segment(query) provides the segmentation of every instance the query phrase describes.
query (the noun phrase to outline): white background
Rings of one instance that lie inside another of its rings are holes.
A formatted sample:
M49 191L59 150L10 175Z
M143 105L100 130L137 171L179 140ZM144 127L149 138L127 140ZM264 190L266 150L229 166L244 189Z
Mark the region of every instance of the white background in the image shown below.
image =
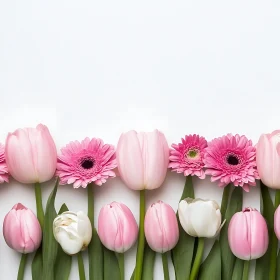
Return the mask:
M40 122L48 125L59 149L71 140L83 140L86 136L99 137L108 143L116 144L120 133L131 129L148 131L157 128L165 133L169 143L178 142L184 134L199 133L209 140L229 132L245 134L256 143L260 134L280 127L280 41L279 37L280 17L280 1L154 1L72 1L10 1L0 0L0 141L4 144L7 132L26 126L34 126ZM96 217L101 206L114 200L126 203L138 218L138 194L126 188L118 178L109 181L103 187L96 187ZM10 184L0 185L0 223L15 203L20 202L36 211L33 186L22 185L12 180ZM153 201L161 199L173 206L175 211L183 186L184 176L169 173L165 184L160 189L147 193L148 205ZM0 259L1 279L15 280L20 256L6 245L1 233L0 238ZM56 203L57 209L65 201L71 210L86 210L86 189L75 190L70 186L59 187ZM197 197L217 199L220 203L222 190L208 180L195 179L195 192ZM259 191L257 187L245 196L244 205L259 207ZM134 268L136 247L126 253L126 274L127 280ZM155 267L155 279L163 280L161 264L159 257ZM54 182L43 184L43 198L45 203L52 186ZM71 280L78 279L76 260L72 267ZM28 265L25 279L31 279L30 269ZM174 279L172 267L170 262L171 279Z

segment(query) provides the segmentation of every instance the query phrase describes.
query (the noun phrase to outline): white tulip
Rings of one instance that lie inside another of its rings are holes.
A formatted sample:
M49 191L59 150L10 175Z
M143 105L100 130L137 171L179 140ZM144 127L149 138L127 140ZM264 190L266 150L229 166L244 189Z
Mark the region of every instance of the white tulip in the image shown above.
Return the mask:
M216 201L211 200L207 200L186 198L179 203L179 207L178 211L179 217L180 222L184 230L190 235L196 237L203 237L210 238L215 236L218 234L224 223L221 224L222 219L221 215L220 208Z
M92 236L92 228L91 223L87 215L80 211L76 213L71 211L67 211L56 217L53 223L53 230L54 236L56 240L61 246L64 252L70 255L73 255L87 248L87 247L91 240Z

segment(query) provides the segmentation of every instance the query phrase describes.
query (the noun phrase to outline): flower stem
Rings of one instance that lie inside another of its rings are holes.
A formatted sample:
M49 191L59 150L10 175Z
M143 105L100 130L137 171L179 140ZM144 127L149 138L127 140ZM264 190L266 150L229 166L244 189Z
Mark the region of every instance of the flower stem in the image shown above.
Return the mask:
M242 280L248 280L249 274L250 261L248 260L249 261L244 261L244 265L243 270Z
M93 185L92 183L87 186L88 198L88 215L89 219L91 222L92 228L94 228L94 190Z
M88 200L88 216L92 226L93 232L95 231L94 224L94 190L93 183L91 183L87 186ZM95 268L93 265L94 259L94 250L93 237L88 247L89 268L89 278L90 280L94 280Z
M231 190L230 185L228 185L224 188L223 193L221 207L221 214L223 219L224 219L228 204L229 200L230 188Z
M145 240L144 229L145 206L145 190L141 190L140 193L140 212L139 231L139 235L137 253L136 262L135 275L134 280L141 280L142 274L143 259L144 251Z
M124 253L119 253L117 254L119 266L120 272L120 280L124 280Z
M273 230L272 234L271 247L271 251L270 268L269 279L272 280L276 279L276 274L277 260L277 256L278 240ZM275 197L275 211L278 206L279 206L280 202L280 191L278 190L276 190Z
M162 262L164 274L164 280L169 280L170 278L169 279L169 274L168 263L167 252L166 252L162 254Z
M192 177L190 176L186 176L186 178L184 188L181 196L180 201L188 197L193 198L194 198L194 192L192 182Z
M201 262L202 258L204 249L204 239L200 237L199 239L198 237L198 244L197 251L193 265L191 272L191 274L189 280L196 280L199 270L199 269Z
M85 273L84 265L83 261L82 254L80 251L77 255L78 260L78 264L79 274L80 280L86 280Z
M29 254L22 254L20 264L18 271L17 280L23 280L24 278L24 273L27 259L28 255Z
M36 201L37 217L38 218L41 228L42 229L43 229L44 219L44 213L42 203L42 195L41 190L40 183L35 183L35 193Z

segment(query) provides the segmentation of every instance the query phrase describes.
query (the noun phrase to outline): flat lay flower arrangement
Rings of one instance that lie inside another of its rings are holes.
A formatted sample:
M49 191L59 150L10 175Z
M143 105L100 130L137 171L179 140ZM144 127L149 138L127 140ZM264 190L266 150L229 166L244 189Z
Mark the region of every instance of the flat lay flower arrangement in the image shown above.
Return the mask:
M131 131L122 134L116 147L97 138L70 142L58 152L53 139L47 127L40 124L35 128L24 128L8 134L5 145L0 145L0 183L8 183L10 176L22 184L33 184L36 200L36 215L25 205L17 202L5 217L3 224L3 234L7 245L22 255L18 271L18 280L23 279L28 256L33 252L31 269L33 280L65 280L69 278L73 258L77 258L80 280L86 279L83 250L88 250L88 260L89 280L124 280L124 255L137 241L137 253L135 257L135 267L130 280L147 280L154 279L154 262L157 253L161 255L164 279L169 280L168 257L170 253L174 268L176 280L214 280L248 279L250 265L250 261L256 259L255 280L267 279L271 280L280 279L280 254L278 248L280 233L280 131L275 131L270 134L262 134L256 146L245 136L228 134L208 142L204 137L197 135L187 135L182 138L180 143L169 146L163 133L156 130L148 133ZM127 187L139 193L140 216L138 225L132 211L123 203L113 202L101 208L97 221L94 220L94 189L104 185L107 180L114 178L118 173ZM181 174L186 180L176 212L170 205L160 200L156 201L150 205L146 205L145 195L163 184L168 169ZM68 185L74 188L87 188L88 212L73 212L64 203L58 212L55 208L56 193L59 185ZM221 205L210 199L202 199L194 196L193 176L203 179L210 175L212 183L224 189ZM261 195L260 204L261 212L243 203L243 191L248 192L256 186L256 180L260 180ZM45 210L43 207L40 184L47 181L57 176L55 187L49 196ZM214 243L205 260L203 258L205 239L214 238Z

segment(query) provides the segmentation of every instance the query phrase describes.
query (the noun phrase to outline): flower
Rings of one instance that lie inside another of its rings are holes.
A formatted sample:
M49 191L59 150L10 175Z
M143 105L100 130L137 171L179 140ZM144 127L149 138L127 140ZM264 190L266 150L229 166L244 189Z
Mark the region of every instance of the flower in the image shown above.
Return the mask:
M279 241L280 239L280 206L278 206L274 214L274 230L276 235Z
M117 167L114 147L108 144L104 144L102 140L97 138L90 139L86 137L81 143L77 141L71 142L61 149L61 155L58 156L57 173L60 179L60 184L73 184L74 188L82 187L85 188L89 183L93 182L97 185L102 185L110 177L116 177L115 172L112 170Z
M151 249L157 252L162 253L169 251L175 247L178 241L179 237L179 230L176 215L174 211L171 206L161 201L156 202L158 203L154 203L149 207L145 216L144 226L146 239Z
M206 149L205 158L206 175L211 175L211 182L219 181L219 186L224 187L231 182L236 186L241 186L245 191L249 191L249 186L255 186L256 184L255 180L259 179L256 167L256 150L252 143L252 141L243 136L227 134L227 135L217 138L211 141Z
M276 189L280 189L280 130L276 130L270 134L262 134L258 142L256 149L256 155L257 169L260 177L263 183L268 187Z
M57 157L56 147L52 137L50 134L48 128L44 125L40 124L35 128L30 128L18 129L14 132L8 134L5 147L5 157L9 172L16 180L22 183L41 183L50 180L54 175L56 169Z
M266 253L268 246L269 241L268 230L266 222L264 218L256 209L250 208L246 208L242 211L234 214L229 224L228 233L228 237L229 245L233 254L237 257L243 260L247 260L256 259L262 257Z
M146 132L137 133L136 131L130 131L121 135L117 147L116 153L119 172L122 179L129 188L136 190L151 189L155 189L161 186L166 176L169 160L169 150L167 142L164 135L156 129L155 131L146 133Z
M179 202L179 207L178 211L179 217L180 222L184 230L190 235L196 237L202 237L211 238L217 235L220 231L224 223L221 225L222 218L219 206L216 201L212 200L195 199L187 198Z
M5 151L4 144L3 146L0 142L0 183L9 182L8 176L9 178L8 169L8 168L6 164L5 157Z
M204 137L195 134L193 135L187 135L183 138L181 143L171 145L172 148L170 152L171 154L169 158L170 162L168 167L172 169L172 171L176 171L178 173L184 173L184 177L189 175L193 176L197 176L201 179L205 179L205 173L203 169L204 165L203 159L204 159L205 148L207 147L207 142Z
M91 240L92 236L92 228L91 223L87 215L86 215L81 211L76 212L67 211L56 217L53 223L53 230L54 236L56 240L61 246L64 252L70 255L74 255L81 251L86 249Z
M136 240L138 235L138 227L135 219L132 213L129 208L125 205L117 202L113 202L101 208L98 219L98 234L103 245L110 250L120 253L123 253L132 247Z
M42 233L40 225L36 217L32 211L20 203L19 203L14 206L4 218L3 229L3 234L6 242L8 246L17 251L24 254L29 253L36 251L39 247L41 243L42 237Z

